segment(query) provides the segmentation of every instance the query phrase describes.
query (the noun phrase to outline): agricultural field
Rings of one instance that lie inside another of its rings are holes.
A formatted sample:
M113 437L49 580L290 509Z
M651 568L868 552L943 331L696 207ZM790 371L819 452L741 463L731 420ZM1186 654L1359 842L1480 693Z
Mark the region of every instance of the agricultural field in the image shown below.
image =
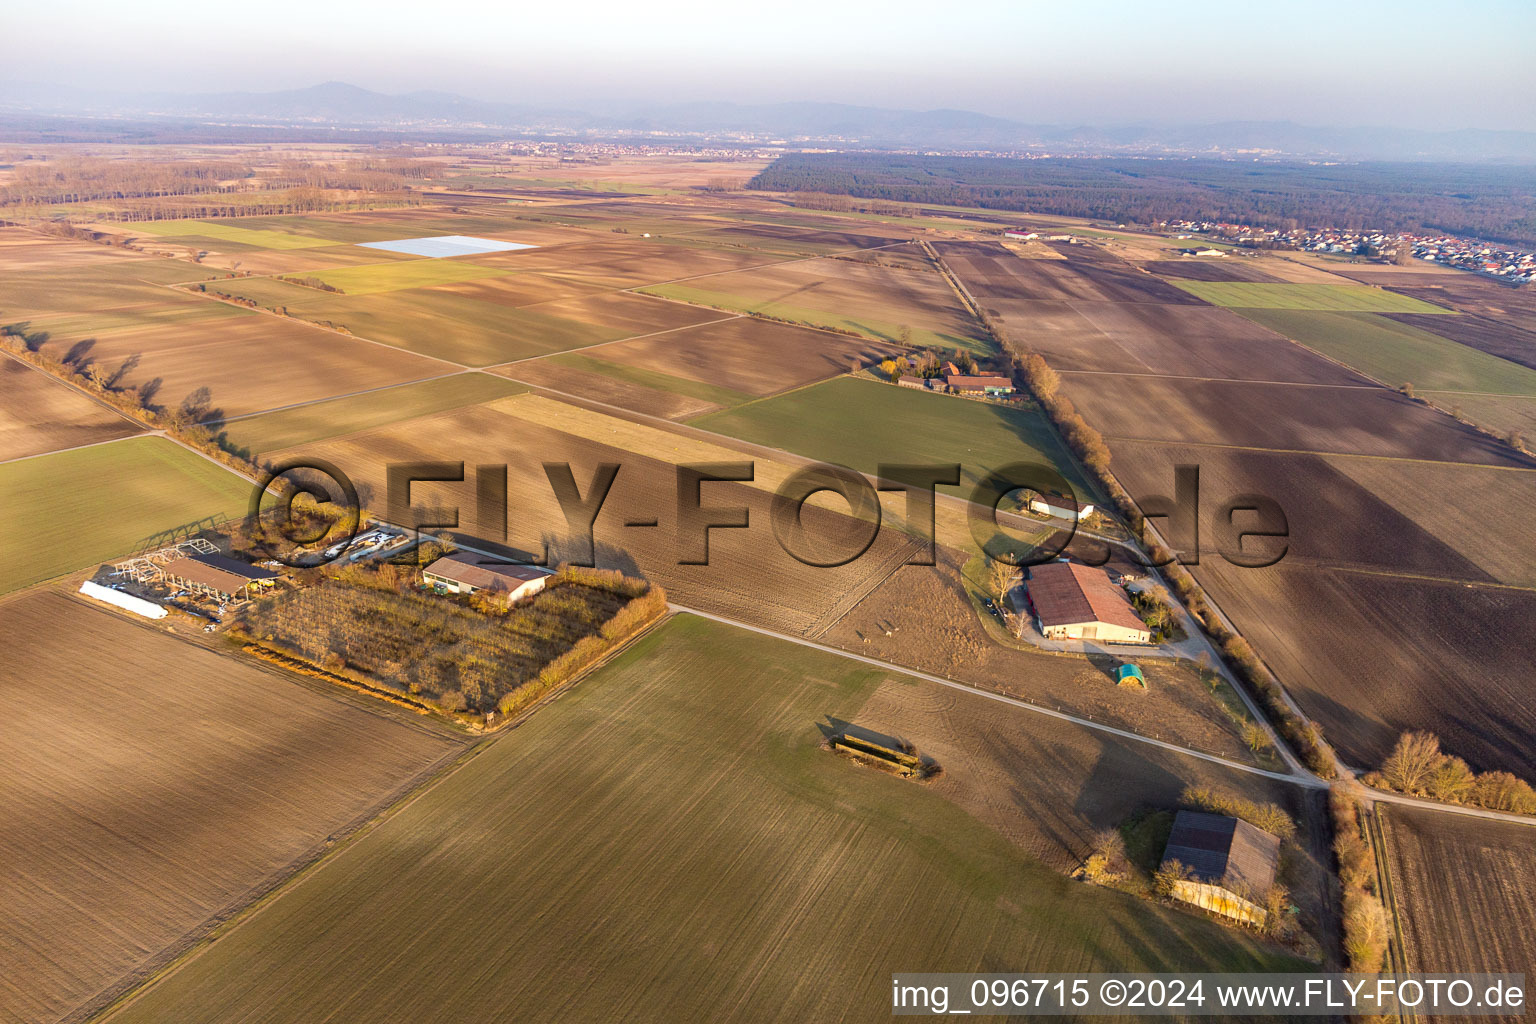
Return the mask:
M1058 467L1081 494L1092 492L1072 467L1072 462L1041 412L1023 405L991 403L921 392L871 380L843 377L690 421L694 426L873 474L880 463L962 464L962 488L970 488L988 471L1015 462L1034 461Z
M177 240L197 241L204 240L214 243L236 243L242 247L265 250L287 250L332 246L339 240L314 234L257 228L227 221L189 220L165 220L134 224L132 230L137 233Z
M1527 288L1518 288L1466 273L1457 273L1449 277L1437 278L1432 282L1417 278L1390 285L1391 291L1412 299L1528 329L1536 319L1536 295Z
M56 270L90 266L113 260L134 261L142 258L123 251L106 250L101 246L81 241L68 240L38 233L20 227L0 226L0 266L8 277L12 273Z
M246 450L255 458L267 452L363 430L407 419L503 398L526 390L517 383L483 373L460 373L404 385L382 388L341 398L323 400L276 411L210 424L233 448Z
M668 624L337 853L106 1019L123 1023L188 1017L310 1020L320 1006L361 1020L400 1015L423 1021L489 1019L516 1005L523 1019L580 1020L633 1016L757 1020L767 1005L788 1019L886 1020L890 972L912 962L968 970L1029 964L1032 970L1287 970L1301 964L1250 935L1183 912L1068 880L1028 852L1031 846L1063 850L1143 803L1161 803L1216 766L1120 744L957 692L944 692L830 655L686 616ZM858 768L821 748L829 729L867 722L870 729L911 732L950 756L944 777L931 787ZM466 974L464 936L495 955ZM1002 800L989 814L976 813L983 791ZM413 935L412 955L402 958L393 936ZM997 826L1007 816L1014 832L1035 834L1012 842ZM1034 779L1026 798L1005 780ZM1257 783L1220 772L1234 787Z
M1375 313L1342 312L1284 309L1241 309L1244 317L1394 387L1409 381L1416 389L1476 392L1536 396L1536 369L1481 351L1413 325L1404 324ZM1455 322L1464 318L1458 316L1413 314L1420 320ZM1531 358L1536 359L1536 345L1532 345Z
M1446 311L1414 298L1379 288L1341 284L1284 284L1184 281L1178 286L1211 304L1235 308L1379 312L1442 313Z
M628 372L617 366L575 353L524 361L490 371L536 387L568 395L578 395L585 399L642 415L674 420L680 420L717 410L722 405L710 399L723 396L720 390L676 377ZM701 392L709 397L694 397ZM740 395L740 401L750 396Z
M1523 327L1510 322L1495 320L1472 314L1453 316L1417 314L1387 314L1388 318L1401 324L1427 331L1468 347L1536 370L1536 319L1525 319Z
M746 507L750 527L710 531L706 565L680 563L703 554L680 541L676 516L679 463L751 460L747 456L676 436L669 450L635 451L618 432L631 424L532 395L518 396L396 423L272 453L274 459L296 456L321 457L337 465L356 482L365 503L379 507L387 494L386 465L398 461L464 461L467 466L507 463L510 514L505 543L523 557L548 556L556 564L572 550L565 519L555 499L542 463L567 461L584 494L598 463L619 463L621 467L594 526L598 565L645 577L665 588L674 602L789 632L817 633L912 554L909 540L898 531L882 531L868 552L837 568L810 568L784 551L774 539L769 513L771 492L752 483L718 482L702 486L702 503L709 508ZM473 475L463 484L415 484L411 501L420 508L459 507L461 533L499 542L501 524L478 522ZM834 511L807 507L804 522L817 554L848 551L869 533L866 526Z
M758 313L779 319L858 334L891 343L993 354L995 347L965 309L952 288L934 268L902 270L838 259L823 259L788 263L757 270L692 279L680 284L656 286L646 292L668 298L732 311Z
M621 329L631 335L640 336L673 331L729 319L731 314L713 310L700 309L679 303L666 301L631 292L603 292L603 293L555 299L522 306L542 314L570 319L599 326Z
M439 289L421 288L366 295L338 295L266 278L218 282L210 287L305 320L342 327L355 336L466 366L486 366L623 338L633 332L483 301Z
M681 238L662 239L610 234L592 241L513 254L517 269L559 277L573 282L596 285L611 289L634 288L783 262L793 255L714 246ZM485 263L495 258L477 258Z
M1153 261L1142 264L1145 269L1162 277L1188 281L1276 283L1280 280L1257 265L1255 260L1185 258Z
M563 353L540 360L525 361L506 368L493 370L532 382L545 370L546 386L582 397L588 397L582 389L581 378L571 377L562 382L557 374L552 378L546 371L566 371L588 377L608 378L617 385L630 387L652 393L669 393L680 399L681 407L691 409L691 415L740 404L756 396L750 393L642 365L628 361L609 358L609 349L632 344L622 342L614 346L605 346L592 352ZM637 403L641 406L653 405L642 396ZM671 337L662 340L663 349L671 344ZM631 396L621 391L617 397L626 398ZM618 401L620 407L629 408L625 401Z
M1041 354L1058 370L1110 374L1143 374L1328 384L1366 384L1368 380L1292 343L1228 310L1210 306L1185 306L1142 303L1012 301L987 305L999 313L1008 333Z
M79 1019L178 954L219 922L258 897L462 749L458 739L252 663L221 655L72 596L43 588L0 602L8 670L0 681L7 726L0 730L0 765L6 776L6 809L0 827L0 1019L35 1021Z
M710 228L688 233L691 238L727 245L745 247L768 253L796 256L820 256L903 243L911 239L911 235L899 228L882 226L872 223L860 225L860 231L840 230L822 222L813 227L793 224L763 222Z
M1143 375L1120 375L1109 388L1100 375L1064 374L1064 389L1085 417L1110 439L1147 440L1246 448L1358 454L1430 461L1466 462L1494 466L1536 467L1536 461L1517 453L1486 434L1396 392L1379 387L1339 387L1244 381L1194 380Z
M977 302L986 307L1016 301L1147 303L1170 305L1201 305L1200 300L1160 278L1144 272L1093 246L1051 244L1066 260L1022 259L993 242L941 241L933 245L954 274L969 288Z
M366 295L469 281L513 273L514 267L505 264L489 265L464 259L415 259L318 271L311 276L338 292L348 295Z
M610 344L581 353L553 357L555 361L571 364L575 358L601 362L604 372L639 383L701 397L720 405L734 405L749 397L768 395L868 366L900 351L895 346L747 317L740 317L709 324ZM688 389L689 381L705 390Z
M1421 397L1441 408L1506 437L1517 433L1528 445L1536 435L1536 397L1470 394L1455 392L1420 392Z
M0 355L0 394L4 394L4 403L0 405L0 462L116 439L140 432L140 426L103 404L89 398L43 372L14 359Z
M1285 512L1289 533L1284 563L1358 569L1484 583L1536 586L1536 557L1516 525L1528 514L1528 492L1536 473L1457 463L1411 463L1392 459L1114 441L1111 446L1117 478L1137 500L1173 493L1175 465L1197 465L1201 474L1201 560L1220 559L1220 506L1236 495L1258 493L1275 499ZM1168 530L1179 547L1190 545L1171 525Z
M1492 822L1398 806L1378 805L1409 970L1530 974L1536 962L1536 904L1524 897L1536 880L1536 835L1530 826L1504 822Z
M161 437L135 437L0 465L0 594L121 556L137 553L164 531L212 517L244 515L253 485L208 459Z
M394 350L319 329L299 321L224 307L240 315L220 317L217 321L178 323L149 328L105 332L70 345L67 336L54 336L40 351L53 358L86 357L112 373L127 365L120 386L129 388L154 382L154 402L173 410L192 393L206 388L209 399L203 419L217 420L348 393L439 376L457 367L409 352ZM222 305L207 299L198 299L210 306Z
M1402 730L1426 729L1439 735L1444 748L1480 770L1506 770L1528 778L1536 774L1536 756L1528 739L1536 730L1536 711L1524 696L1527 667L1536 657L1536 638L1512 624L1536 619L1536 591L1450 579L1417 578L1411 573L1281 563L1266 569L1239 569L1219 559L1203 559L1194 575L1280 677L1350 766L1378 766Z
M152 258L131 259L105 255L95 263L42 270L19 269L0 276L0 306L7 322L54 314L77 315L83 312L142 310L189 304L184 298L165 286L181 282L195 281L212 276L208 270L184 261Z

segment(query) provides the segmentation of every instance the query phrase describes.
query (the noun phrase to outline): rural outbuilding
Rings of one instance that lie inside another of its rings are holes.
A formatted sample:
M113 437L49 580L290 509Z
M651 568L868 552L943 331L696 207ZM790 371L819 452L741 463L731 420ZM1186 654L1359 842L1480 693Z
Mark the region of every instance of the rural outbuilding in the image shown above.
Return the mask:
M1071 521L1078 521L1092 514L1095 505L1088 503L1080 503L1072 497L1053 494L1036 494L1029 499L1028 506L1030 511L1040 515L1046 515Z
M271 586L278 577L278 573L217 553L203 553L177 559L166 564L159 577L166 583L224 602L249 598L253 593Z
M1262 926L1268 914L1263 905L1266 894L1273 884L1278 862L1280 839L1240 819L1205 812L1180 811L1176 816L1162 862L1165 867L1176 861L1187 870L1187 876L1174 884L1173 897L1241 922Z
M950 390L963 395L983 395L999 397L1010 395L1016 390L1008 378L995 375L973 375L949 374L946 383Z
M1151 642L1151 632L1123 591L1112 583L1104 570L1075 563L1053 562L1032 567L1027 588L1028 599L1040 633L1048 639L1075 639L1147 644Z
M1143 673L1137 665L1128 663L1120 666L1116 671L1116 679L1117 685L1135 685L1145 689L1146 683Z
M544 570L532 566L500 563L494 559L458 553L438 558L423 570L423 582L441 592L463 594L485 591L505 594L510 601L535 595L544 588L549 576Z

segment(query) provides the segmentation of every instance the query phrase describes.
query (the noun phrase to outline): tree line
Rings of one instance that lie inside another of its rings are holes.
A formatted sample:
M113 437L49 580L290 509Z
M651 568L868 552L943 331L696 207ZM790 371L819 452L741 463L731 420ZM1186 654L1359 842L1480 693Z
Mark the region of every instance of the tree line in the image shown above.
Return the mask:
M963 157L864 153L785 154L747 183L749 189L812 194L795 204L838 210L833 195L897 203L975 207L1003 211L1024 211L1149 226L1176 220L1201 220L1250 224L1284 230L1318 227L1455 234L1520 245L1536 245L1536 207L1531 203L1529 176L1522 169L1493 166L1376 163L1332 166L1211 160Z

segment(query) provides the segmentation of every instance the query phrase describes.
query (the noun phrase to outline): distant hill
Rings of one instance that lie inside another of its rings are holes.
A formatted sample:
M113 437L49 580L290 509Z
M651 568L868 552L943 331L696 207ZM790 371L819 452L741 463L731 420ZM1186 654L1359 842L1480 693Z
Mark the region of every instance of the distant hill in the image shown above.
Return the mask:
M479 99L434 90L388 95L338 81L305 88L263 93L107 93L26 83L0 84L0 111L11 122L35 126L38 117L112 119L204 125L291 126L387 130L405 133L514 131L546 135L622 138L635 135L884 149L976 150L1064 155L1169 155L1221 157L1401 161L1536 163L1536 133L1477 130L1436 132L1382 127L1336 128L1267 121L1180 124L1066 125L1033 124L954 109L919 111L816 102L752 105L713 101L642 107L611 103L603 113Z

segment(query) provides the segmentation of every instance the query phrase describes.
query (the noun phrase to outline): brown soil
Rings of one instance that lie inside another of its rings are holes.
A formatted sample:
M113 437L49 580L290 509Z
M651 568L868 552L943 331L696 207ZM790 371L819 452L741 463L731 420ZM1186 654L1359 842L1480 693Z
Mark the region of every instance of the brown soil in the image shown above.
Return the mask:
M0 906L0 1016L20 1020L56 1020L137 978L291 872L460 749L457 739L291 681L296 677L212 652L59 592L33 590L0 605L0 624L10 669L0 687L9 722L0 735L0 762L7 780L7 811L0 819L0 868L6 898Z
M6 397L0 405L0 461L90 444L138 433L142 427L44 373L7 356L0 355L0 392Z

